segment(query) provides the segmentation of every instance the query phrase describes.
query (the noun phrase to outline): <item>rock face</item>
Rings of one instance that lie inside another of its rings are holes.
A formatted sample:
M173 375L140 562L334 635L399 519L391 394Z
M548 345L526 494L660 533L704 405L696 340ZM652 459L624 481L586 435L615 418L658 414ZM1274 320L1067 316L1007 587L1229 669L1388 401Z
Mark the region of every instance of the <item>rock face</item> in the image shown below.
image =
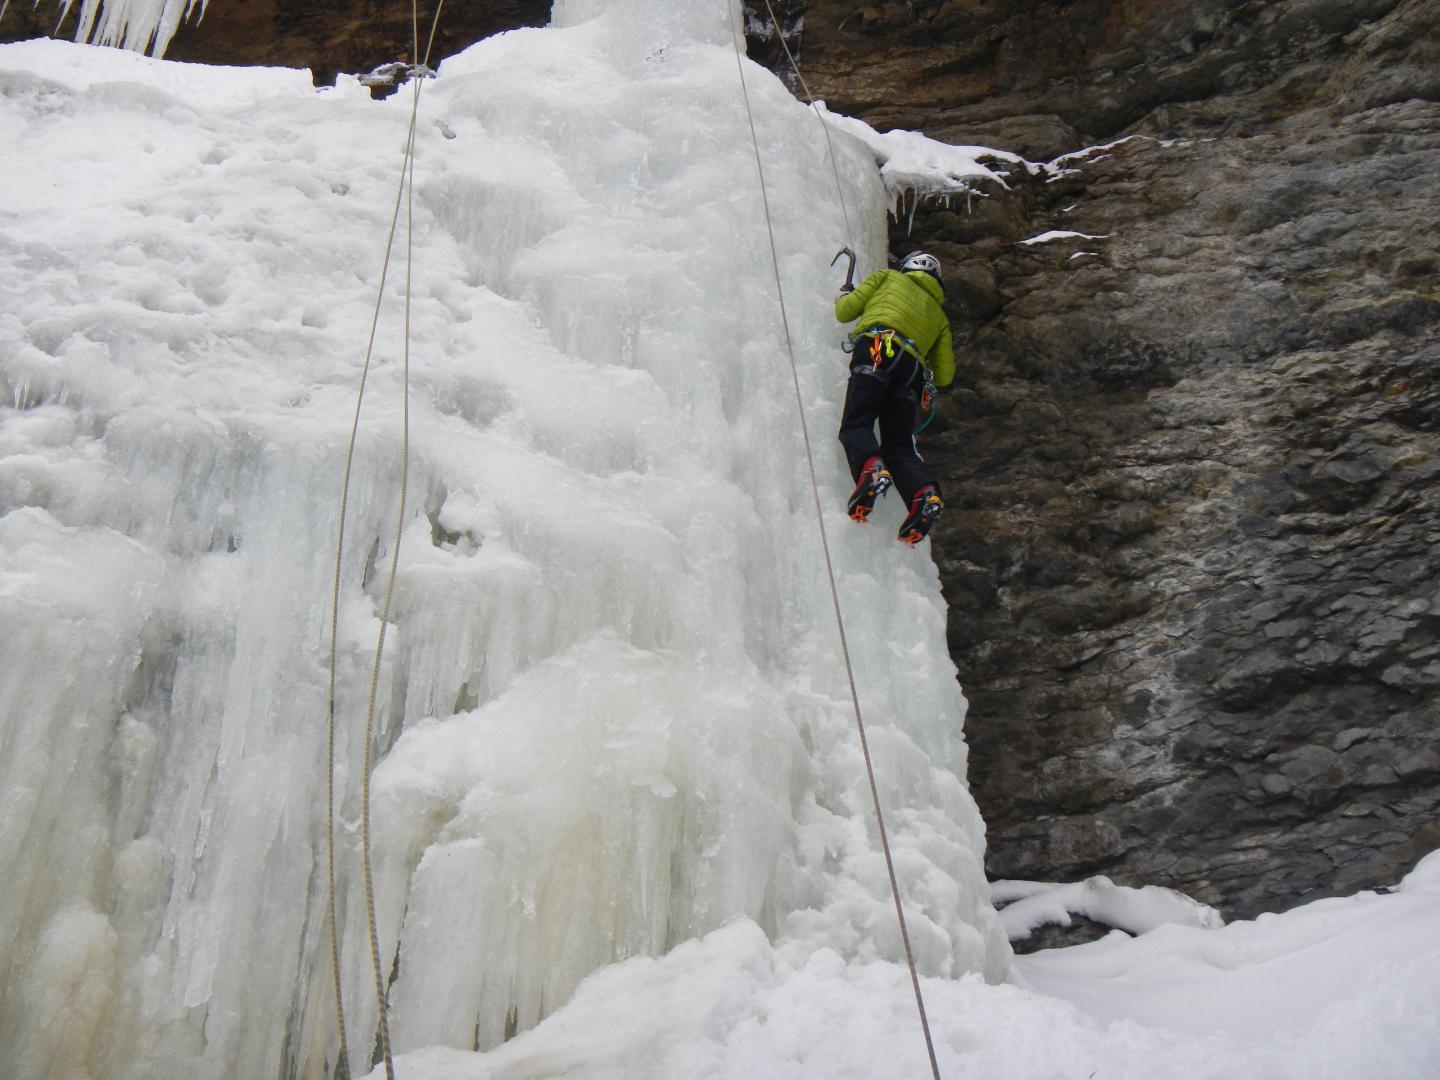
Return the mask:
M165 53L167 59L217 64L249 65L256 64L310 68L318 83L332 84L338 72L365 73L382 64L409 58L414 37L410 5L377 2L347 3L340 0L209 0L202 17L182 25ZM447 56L486 36L516 27L545 25L549 20L550 0L447 0L436 30L434 57ZM0 42L40 36L73 37L81 5L75 4L62 22L59 0L16 0L0 19ZM419 31L422 55L434 14L434 4L421 5Z
M410 58L414 35L409 5L368 2L358 4L324 0L212 0L202 21L179 32L166 54L167 58L212 63L270 63L311 68L318 82L332 83L338 72L364 73L384 63ZM432 60L450 55L487 36L521 26L542 26L549 22L550 0L447 0L436 29ZM434 3L420 5L419 39L422 56L434 15Z
M970 700L971 781L989 826L993 876L1074 878L1088 873L1178 887L1237 916L1394 879L1440 842L1440 578L1429 568L1440 531L1440 225L1440 4L1383 0L1266 3L860 4L817 1L807 9L799 51L810 88L838 110L958 142L991 144L1042 158L1124 138L1120 144L1068 160L1058 178L1016 175L970 212L925 206L893 230L896 252L924 246L946 259L961 374L923 448L942 476L950 509L934 544L951 610L951 647ZM1086 234L1026 245L1022 241L1052 230Z
M1432 568L1440 526L1440 34L1440 0L771 0L811 89L839 111L950 141L998 146L1040 161L1125 139L1059 163L1059 176L1020 173L967 208L922 205L893 230L897 253L925 246L945 259L961 371L922 447L942 475L949 509L933 545L951 607L951 648L971 702L972 783L989 826L992 875L1063 880L1103 872L1121 883L1175 886L1236 916L1394 879L1440 841L1440 577ZM213 0L204 20L175 37L171 58L312 67L321 81L404 56L411 32L406 11L323 0ZM441 24L439 56L499 29L546 22L549 2L455 0ZM56 10L12 2L0 25L4 41L51 31ZM764 0L749 0L752 51L778 68L785 63ZM1024 245L1047 230L1084 234Z

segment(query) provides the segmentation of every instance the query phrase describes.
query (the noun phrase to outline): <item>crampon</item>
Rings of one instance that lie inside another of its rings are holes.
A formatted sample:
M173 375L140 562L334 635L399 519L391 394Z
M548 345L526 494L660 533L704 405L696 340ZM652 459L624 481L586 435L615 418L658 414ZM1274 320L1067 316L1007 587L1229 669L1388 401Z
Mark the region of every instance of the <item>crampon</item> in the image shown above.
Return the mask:
M847 504L848 511L850 518L858 523L866 522L878 499L886 493L893 485L893 480L882 459L876 456L865 463L854 491Z
M901 542L913 545L918 543L925 538L943 510L943 501L933 485L919 492L912 502L909 513L899 529L897 540Z

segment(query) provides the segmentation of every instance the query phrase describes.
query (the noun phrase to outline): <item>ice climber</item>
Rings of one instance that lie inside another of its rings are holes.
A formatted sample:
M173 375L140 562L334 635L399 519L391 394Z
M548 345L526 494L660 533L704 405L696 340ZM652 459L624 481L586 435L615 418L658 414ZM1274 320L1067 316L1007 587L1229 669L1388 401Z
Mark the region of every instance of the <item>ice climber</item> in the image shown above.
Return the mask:
M839 433L856 487L847 505L851 519L865 523L877 500L894 484L909 508L897 539L913 545L925 538L944 508L938 485L917 450L914 434L918 413L931 406L932 387L945 387L953 380L954 364L950 326L942 307L944 293L939 260L925 251L906 255L898 270L880 270L870 275L856 288L843 287L834 305L839 322L858 321L850 337L852 352L849 381ZM879 440L874 430L878 419Z

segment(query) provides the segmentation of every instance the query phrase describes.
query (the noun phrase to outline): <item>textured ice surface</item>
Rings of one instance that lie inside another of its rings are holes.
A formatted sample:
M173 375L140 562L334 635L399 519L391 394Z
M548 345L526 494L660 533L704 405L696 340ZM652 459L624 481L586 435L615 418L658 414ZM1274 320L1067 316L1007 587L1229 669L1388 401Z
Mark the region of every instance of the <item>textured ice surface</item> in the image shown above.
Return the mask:
M512 1009L522 1030L562 1004L589 971L748 920L799 954L822 948L859 962L901 955L839 658L730 39L727 3L572 3L556 11L561 28L507 33L446 61L422 100L416 199L411 502L382 686L374 802L378 913L397 1047L493 1045ZM334 1050L324 923L324 665L340 468L405 133L407 94L375 103L353 81L316 93L295 73L202 69L49 42L0 47L0 625L0 1043L19 1076L311 1075ZM769 73L747 65L843 602L918 960L928 974L1003 976L1009 953L981 875L982 828L964 784L963 704L945 648L943 607L929 554L896 545L897 505L864 530L843 519L848 480L833 436L844 380L829 258L846 241L881 265L886 197L869 152L843 136L835 141L860 237L843 234L820 125ZM361 428L340 606L341 933L352 1051L367 1055L375 1023L355 847L361 718L399 483L399 299L391 288Z

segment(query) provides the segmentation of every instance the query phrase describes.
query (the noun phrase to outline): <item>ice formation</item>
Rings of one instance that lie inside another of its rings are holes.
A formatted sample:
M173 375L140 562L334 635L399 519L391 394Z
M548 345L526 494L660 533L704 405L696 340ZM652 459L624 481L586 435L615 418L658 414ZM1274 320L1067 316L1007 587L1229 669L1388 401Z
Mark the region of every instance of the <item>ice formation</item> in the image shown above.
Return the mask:
M857 962L898 959L900 948L837 648L732 45L739 6L722 0L560 0L553 28L503 34L444 62L423 96L416 182L411 498L386 661L373 803L379 925L397 1049L488 1046L560 1007L585 975L618 959L659 953L738 921L800 956L818 950ZM0 361L0 969L0 1043L16 1076L315 1076L335 1051L324 915L325 656L340 468L408 119L408 94L376 103L352 80L316 93L302 73L185 67L92 47L39 42L0 47ZM829 257L848 241L871 268L883 262L887 198L870 153L843 135L834 140L858 236L844 236L822 129L774 77L747 62L786 292L856 670L919 962L929 975L1004 977L1009 952L981 875L982 826L964 785L963 702L945 649L944 608L928 553L896 545L897 505L864 530L843 519L848 478L832 435L844 382ZM360 721L399 484L399 299L390 291L351 492L340 617L343 967L352 1052L367 1056L376 1020L355 855Z
M202 17L209 0L82 0L74 37L77 42L92 41L97 44L162 55L182 22L193 15L196 22ZM62 0L57 25L64 22L75 5L75 0Z

